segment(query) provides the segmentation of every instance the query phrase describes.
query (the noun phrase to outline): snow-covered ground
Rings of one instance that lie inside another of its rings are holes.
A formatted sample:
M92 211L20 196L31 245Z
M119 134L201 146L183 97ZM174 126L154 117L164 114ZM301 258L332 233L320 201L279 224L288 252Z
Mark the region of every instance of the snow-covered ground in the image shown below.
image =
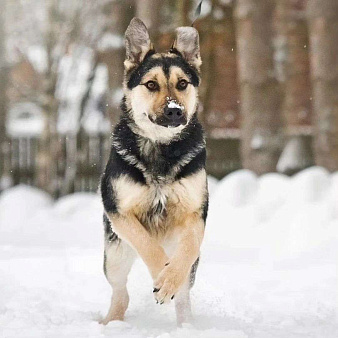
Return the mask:
M109 306L111 291L102 271L102 211L99 197L94 194L82 193L65 197L54 203L44 192L25 186L18 186L4 192L0 197L0 337L72 337L147 337L274 338L296 338L301 337L338 338L338 173L330 174L321 168L313 167L291 178L276 174L268 174L258 178L249 171L242 170L234 173L219 182L213 179L209 181L211 194L210 211L196 283L192 292L194 322L181 328L176 327L173 305L156 305L152 293L152 282L142 261L138 260L132 270L129 281L131 300L125 322L113 322L106 326L99 325L98 321L105 314Z

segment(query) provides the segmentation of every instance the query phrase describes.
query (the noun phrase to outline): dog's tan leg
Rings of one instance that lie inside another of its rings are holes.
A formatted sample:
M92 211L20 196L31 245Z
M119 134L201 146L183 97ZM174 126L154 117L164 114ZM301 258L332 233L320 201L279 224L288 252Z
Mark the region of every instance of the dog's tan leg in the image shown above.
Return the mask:
M155 279L162 270L169 259L164 250L158 243L156 239L152 237L134 215L131 214L126 216L110 214L108 216L113 224L114 231L118 234L118 236L131 245L140 256L147 266L152 278Z
M160 304L169 302L172 298L184 284L188 282L189 275L193 264L199 256L200 247L204 233L204 222L198 214L192 214L186 218L182 225L177 227L177 232L179 237L176 251L170 261L161 272L155 282L153 287L159 292L155 292L155 298Z
M110 308L105 318L100 323L105 325L114 320L123 320L129 303L129 297L126 285L127 283L127 278L136 255L133 249L126 243L122 241L115 241L111 243L107 243L105 250L105 273L108 280L112 287L113 291Z

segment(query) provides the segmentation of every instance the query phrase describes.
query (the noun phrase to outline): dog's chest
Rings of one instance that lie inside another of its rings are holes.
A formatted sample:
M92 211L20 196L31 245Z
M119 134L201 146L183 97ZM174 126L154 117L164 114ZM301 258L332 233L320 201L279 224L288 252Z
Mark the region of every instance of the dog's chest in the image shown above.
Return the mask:
M204 169L197 173L172 183L164 184L154 184L148 185L137 183L132 180L127 176L123 176L113 182L113 186L118 202L118 208L120 213L132 213L137 217L144 226L150 230L161 231L171 224L173 220L184 220L186 214L198 211L201 207L206 189L206 175Z
M164 230L166 221L170 207L177 204L178 200L176 195L171 186L154 184L150 186L146 189L142 199L139 204L135 204L133 209L137 217L143 225L151 231L157 231Z
M180 200L186 192L182 190L177 189L178 185L176 183L168 184L155 184L147 185L136 183L126 177L122 177L113 183L113 187L117 194L118 204L118 208L121 213L133 213L140 221L144 226L150 230L161 230L165 225L167 217L174 209L176 213L184 212L182 211L183 206L179 202Z

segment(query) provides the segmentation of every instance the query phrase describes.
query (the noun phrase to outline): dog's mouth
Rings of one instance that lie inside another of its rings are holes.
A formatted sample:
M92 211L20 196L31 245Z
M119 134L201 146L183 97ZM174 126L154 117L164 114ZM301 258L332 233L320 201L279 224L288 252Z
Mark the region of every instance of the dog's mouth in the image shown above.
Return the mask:
M187 123L187 120L185 116L183 115L178 119L173 120L165 116L161 116L155 119L152 116L148 115L149 120L153 123L160 126L168 128L176 128L183 125L184 127Z

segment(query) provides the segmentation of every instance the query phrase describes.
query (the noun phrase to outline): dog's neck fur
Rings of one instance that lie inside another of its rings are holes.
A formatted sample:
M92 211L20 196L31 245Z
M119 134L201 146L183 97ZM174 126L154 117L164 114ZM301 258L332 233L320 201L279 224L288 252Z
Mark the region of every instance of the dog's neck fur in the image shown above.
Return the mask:
M130 116L125 104L122 102L122 107L123 113L120 120L114 131L113 138L113 144L117 153L123 158L123 160L139 169L145 178L146 184L154 183L158 184L167 183L174 180L181 175L181 169L205 148L205 142L202 128L197 118L196 112L189 122L179 134L174 137L168 142L164 143L154 141L137 132L139 130L134 121Z

